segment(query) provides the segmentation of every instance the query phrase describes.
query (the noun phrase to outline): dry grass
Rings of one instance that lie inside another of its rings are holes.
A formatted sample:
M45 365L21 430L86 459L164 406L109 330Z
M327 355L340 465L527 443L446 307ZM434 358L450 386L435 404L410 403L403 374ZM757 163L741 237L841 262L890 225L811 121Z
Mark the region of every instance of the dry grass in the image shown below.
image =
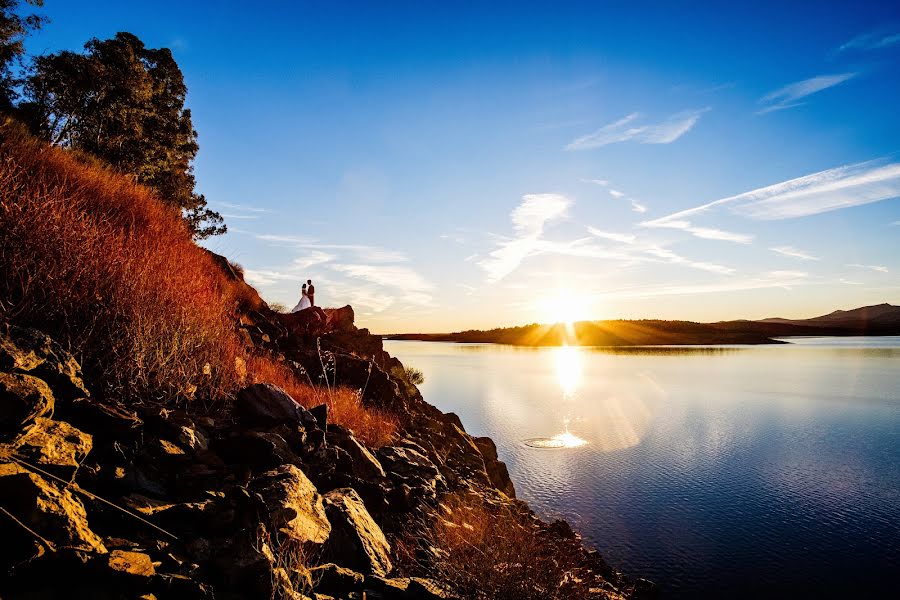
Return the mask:
M248 383L271 383L280 387L286 391L301 405L309 409L324 403L328 405L329 421L339 424L353 431L355 436L369 447L376 448L388 445L396 439L399 423L397 417L390 413L364 404L359 390L341 386L333 387L319 387L301 379L296 372L284 365L261 357L251 357L247 367Z
M257 528L256 539L256 550L269 559L271 565L270 576L270 585L271 589L270 600L290 600L297 596L291 593L310 594L315 584L309 569L311 565L310 553L302 543L281 535L277 531L273 534L267 531L265 527L261 525Z
M490 505L480 496L455 492L444 497L439 507L440 516L413 528L412 532L396 542L401 561L410 573L425 575L447 583L460 597L476 599L515 598L525 600L569 599L595 597L588 582L579 580L580 562L574 547L553 543L552 539L536 528L529 516L512 505Z
M323 394L269 358L248 356L235 328L237 312L255 307L259 300L251 289L224 276L209 254L195 244L178 211L160 201L150 190L82 155L49 146L29 136L19 124L0 116L0 321L41 329L65 345L81 363L94 392L130 401L185 402L202 399L204 406L227 399L251 376L254 381L266 380L288 389L301 403ZM367 408L347 390L335 390L328 395L333 421L355 429L361 438L384 442L396 426L392 419Z

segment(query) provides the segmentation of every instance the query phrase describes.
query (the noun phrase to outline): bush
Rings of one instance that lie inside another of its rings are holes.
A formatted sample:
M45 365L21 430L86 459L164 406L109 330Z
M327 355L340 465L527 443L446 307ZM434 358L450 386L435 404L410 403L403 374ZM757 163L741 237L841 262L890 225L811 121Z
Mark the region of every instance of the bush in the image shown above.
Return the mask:
M514 503L490 503L483 497L474 493L457 492L444 497L438 507L438 516L412 527L412 531L395 542L403 568L410 574L431 577L450 586L453 592L463 598L479 599L514 598L524 600L570 599L592 597L590 576L580 577L579 545L554 544L553 537L546 535L528 511Z
M404 369L405 375L407 380L414 385L419 385L423 384L425 380L424 375L422 371L414 367L406 366Z

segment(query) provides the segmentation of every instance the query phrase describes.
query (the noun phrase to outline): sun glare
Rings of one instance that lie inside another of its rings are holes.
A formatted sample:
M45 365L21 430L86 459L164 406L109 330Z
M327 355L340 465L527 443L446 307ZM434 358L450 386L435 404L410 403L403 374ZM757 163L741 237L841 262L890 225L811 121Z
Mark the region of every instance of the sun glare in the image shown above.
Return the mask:
M562 323L569 325L575 322L590 319L590 303L587 298L583 296L566 289L559 289L545 300L539 308L542 321L549 324Z

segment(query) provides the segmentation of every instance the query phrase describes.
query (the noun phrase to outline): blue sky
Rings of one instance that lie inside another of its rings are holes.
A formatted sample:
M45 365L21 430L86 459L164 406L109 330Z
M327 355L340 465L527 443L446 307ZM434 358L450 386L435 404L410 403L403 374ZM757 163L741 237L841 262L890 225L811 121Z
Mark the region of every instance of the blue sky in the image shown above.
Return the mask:
M170 46L184 73L201 148L196 167L199 188L226 217L231 232L206 244L241 263L266 299L293 306L301 281L314 279L320 304L353 304L361 324L379 332L456 330L572 318L680 318L696 320L806 316L883 301L900 303L900 110L900 4L886 2L826 3L645 3L428 3L271 2L258 5L221 2L46 2L51 23L28 44L31 53L80 48L90 36L108 37L121 30L134 32L151 47Z

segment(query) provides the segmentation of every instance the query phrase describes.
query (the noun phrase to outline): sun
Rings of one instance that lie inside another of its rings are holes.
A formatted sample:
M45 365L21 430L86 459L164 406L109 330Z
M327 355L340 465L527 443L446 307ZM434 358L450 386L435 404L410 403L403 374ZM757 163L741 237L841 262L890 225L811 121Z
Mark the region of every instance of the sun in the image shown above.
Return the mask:
M559 289L544 300L542 300L539 308L542 321L548 324L563 323L569 325L575 322L591 319L590 310L590 302L584 295L565 289Z

